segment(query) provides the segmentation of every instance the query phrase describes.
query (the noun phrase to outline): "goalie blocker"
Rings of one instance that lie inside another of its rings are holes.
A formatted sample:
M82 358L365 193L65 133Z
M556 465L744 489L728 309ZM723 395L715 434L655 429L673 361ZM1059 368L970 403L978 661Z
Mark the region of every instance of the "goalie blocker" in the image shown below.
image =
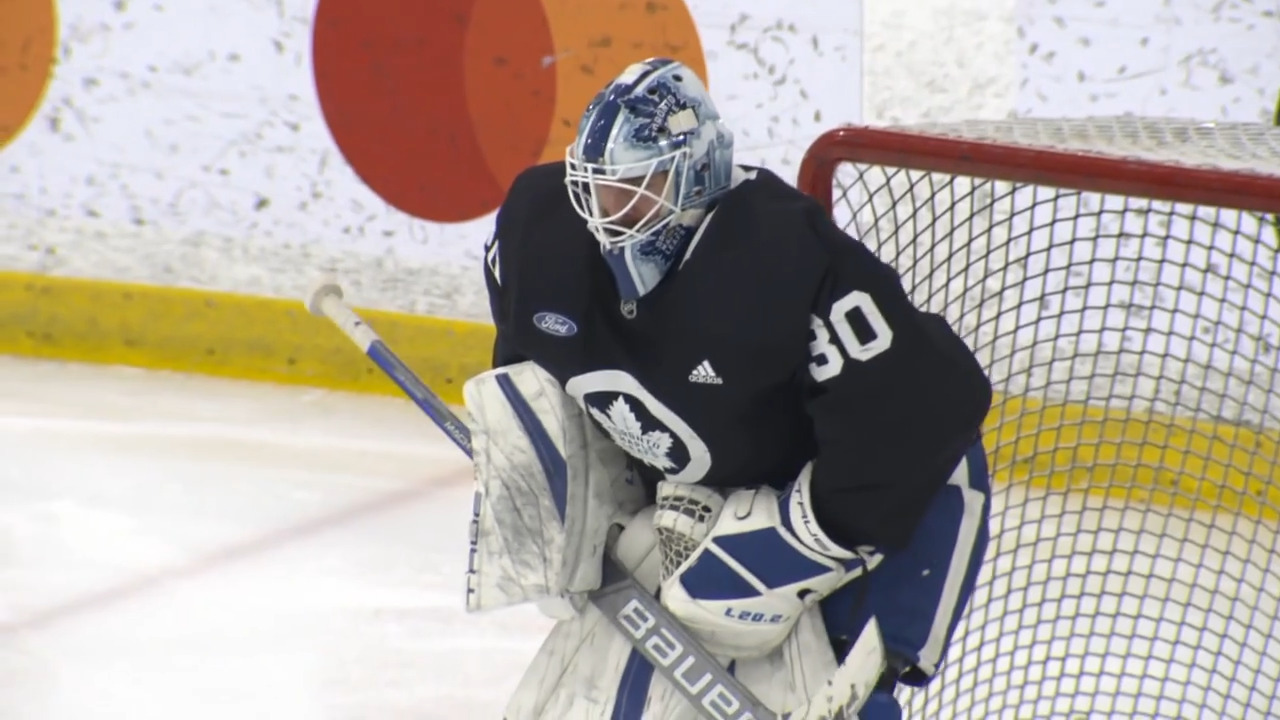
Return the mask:
M714 692L708 692L710 707L697 709L634 653L632 646L581 595L600 586L602 553L608 551L651 592L680 579L676 573L703 539L732 526L715 521L724 499L700 518L705 528L682 527L685 537L704 536L689 544L671 538L672 521L654 523L655 513L687 512L690 497L719 497L715 491L695 486L659 488L668 499L653 506L639 484L628 482L627 457L595 428L555 380L531 362L487 372L467 382L463 392L472 418L477 499L467 608L477 610L534 602L558 622L509 701L506 720L654 718L738 717L727 704L716 708ZM985 545L988 486L984 454L977 444L956 469L909 544L865 564L874 570L854 572L820 600L804 606L780 644L759 651L717 656L750 691L775 712L802 712L857 642L870 643L863 630L881 631L894 668L860 711L863 720L891 720L901 713L891 694L900 670L903 683L923 683L940 665L943 650L971 589ZM754 549L752 557L735 557L721 546L720 555L755 581L795 559ZM872 660L858 660L867 686L876 684L886 660L877 649ZM567 469L563 486L543 468L562 462ZM765 488L763 497L790 503L792 493L777 494ZM705 677L684 677L690 686L707 687ZM735 645L708 639L713 652Z

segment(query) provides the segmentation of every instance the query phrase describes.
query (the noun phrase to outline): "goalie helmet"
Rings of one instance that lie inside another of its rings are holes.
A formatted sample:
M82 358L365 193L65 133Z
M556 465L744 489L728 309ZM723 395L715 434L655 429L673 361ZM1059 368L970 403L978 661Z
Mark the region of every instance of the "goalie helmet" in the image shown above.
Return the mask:
M724 127L703 82L688 66L667 58L654 58L631 65L592 99L581 119L575 141L566 149L566 183L574 207L598 241L624 300L633 300L651 291L685 252L711 206L731 185L733 135Z

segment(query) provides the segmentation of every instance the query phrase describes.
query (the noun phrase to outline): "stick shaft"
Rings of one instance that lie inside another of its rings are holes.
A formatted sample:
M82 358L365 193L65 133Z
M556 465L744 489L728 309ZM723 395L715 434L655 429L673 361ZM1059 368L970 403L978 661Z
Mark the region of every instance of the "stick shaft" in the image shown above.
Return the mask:
M469 428L385 343L338 295L328 294L319 301L319 308L323 314L338 326L419 408L423 410L469 458L472 454L472 444Z

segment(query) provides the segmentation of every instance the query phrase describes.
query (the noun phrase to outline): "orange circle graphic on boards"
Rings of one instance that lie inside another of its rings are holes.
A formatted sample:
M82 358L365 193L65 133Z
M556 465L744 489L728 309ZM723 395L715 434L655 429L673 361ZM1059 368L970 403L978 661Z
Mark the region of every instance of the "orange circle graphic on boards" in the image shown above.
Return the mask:
M631 62L656 55L681 59L706 79L705 62L697 29L683 0L324 0L318 0L313 29L313 72L321 109L335 143L364 183L391 205L408 214L431 221L458 222L481 217L497 208L514 176L531 164L559 159L575 133L580 114L597 91Z
M43 97L51 78L56 55L57 15L55 0L3 0L0 5L3 15L0 25L0 149L18 136L33 116Z

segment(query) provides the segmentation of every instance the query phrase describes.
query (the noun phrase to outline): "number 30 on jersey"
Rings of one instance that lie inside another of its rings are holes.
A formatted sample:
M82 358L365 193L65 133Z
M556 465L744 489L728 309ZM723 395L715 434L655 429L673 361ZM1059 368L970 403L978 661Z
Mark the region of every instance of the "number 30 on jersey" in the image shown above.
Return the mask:
M839 299L832 305L829 317L825 320L811 314L811 329L814 339L808 344L813 360L808 366L815 381L822 382L841 374L846 359L864 362L887 350L892 342L893 333L871 296L865 292L856 290ZM871 331L870 338L860 339L854 329L850 318L860 316Z

